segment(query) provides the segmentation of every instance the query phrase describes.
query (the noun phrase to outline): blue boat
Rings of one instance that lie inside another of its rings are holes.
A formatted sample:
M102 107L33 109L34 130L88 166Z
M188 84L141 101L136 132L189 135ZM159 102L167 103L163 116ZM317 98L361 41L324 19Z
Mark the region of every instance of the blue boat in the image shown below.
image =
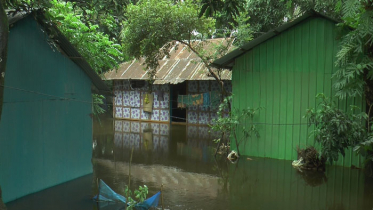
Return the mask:
M99 204L100 208L100 209L112 205L121 207L121 204L124 210L127 205L128 205L125 197L117 193L108 186L105 182L100 179L98 188L99 192L99 193L92 198ZM161 193L162 192L157 192L156 194L142 202L135 205L135 209L140 210L147 210L151 208L152 207L154 208L158 206L159 200Z

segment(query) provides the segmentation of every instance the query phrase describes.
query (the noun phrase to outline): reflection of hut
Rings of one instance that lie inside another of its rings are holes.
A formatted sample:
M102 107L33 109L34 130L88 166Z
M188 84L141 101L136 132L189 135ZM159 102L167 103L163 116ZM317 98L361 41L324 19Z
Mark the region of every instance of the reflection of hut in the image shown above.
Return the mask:
M165 152L167 153L168 149L169 139L169 133L170 125L162 123L155 123L141 122L131 121L115 120L115 131L114 140L117 148L135 148L135 150L151 150Z
M156 153L169 153L174 149L170 143L170 139L173 139L177 141L176 149L177 155L185 156L205 162L209 162L211 157L212 157L210 149L215 147L215 145L211 140L216 138L219 136L214 132L209 132L209 127L205 125L200 126L192 125L173 125L172 131L170 130L171 126L168 124L162 123L130 121L122 120L115 120L115 132L114 137L115 147L119 149L129 149L133 148L137 151L152 151ZM186 136L184 140L182 136Z
M143 70L145 67L141 61L135 60L121 64L118 70L114 70L105 74L106 80L113 80L115 98L114 101L114 116L118 119L128 119L145 121L168 122L184 122L192 124L206 124L211 123L211 120L216 117L216 105L212 109L211 106L200 105L187 108L178 108L178 96L183 95L195 95L205 93L213 94L220 91L218 84L213 77L208 77L208 71L204 66L196 55L181 44L176 43L170 54L170 58L166 58L160 61L160 65L157 70L155 82L151 87L147 82L148 77L147 72ZM226 70L222 72L222 78L225 82L226 88L230 93L231 87L231 72ZM147 101L151 102L146 95L150 91L154 98L151 112L145 112L144 109L148 106ZM225 39L215 39L210 42L217 44L223 42ZM207 47L212 45L205 45Z

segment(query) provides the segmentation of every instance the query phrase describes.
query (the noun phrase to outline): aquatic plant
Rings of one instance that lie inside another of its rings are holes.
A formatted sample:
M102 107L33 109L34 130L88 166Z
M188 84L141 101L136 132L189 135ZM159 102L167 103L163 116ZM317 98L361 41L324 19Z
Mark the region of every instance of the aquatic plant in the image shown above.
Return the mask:
M125 194L127 198L128 203L127 210L132 210L136 205L137 204L145 201L148 193L148 188L145 184L144 186L139 186L139 189L134 190L134 192L132 192L130 188L127 185L125 189ZM134 195L134 198L131 196Z
M227 96L220 105L217 113L218 117L217 119L213 120L213 124L209 126L214 131L220 133L221 137L213 140L218 143L217 149L223 143L222 140L226 140L226 145L230 145L230 139L224 137L231 137L234 141L237 151L238 155L240 155L239 147L241 143L254 136L259 138L259 133L256 126L253 122L254 116L263 108L252 108L248 107L243 109L239 109L235 108L230 111L230 104L233 96Z

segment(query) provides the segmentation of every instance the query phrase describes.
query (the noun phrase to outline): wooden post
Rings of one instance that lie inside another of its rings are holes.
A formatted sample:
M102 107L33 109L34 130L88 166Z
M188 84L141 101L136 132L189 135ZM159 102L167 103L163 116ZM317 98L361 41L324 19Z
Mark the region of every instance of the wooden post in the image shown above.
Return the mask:
M126 200L128 206L128 197L129 197L128 193L130 189L131 177L131 166L132 158L134 147L132 147L130 159L129 166L129 179L128 186L128 190L126 194Z
M164 206L163 197L163 184L161 184L161 198L162 206L162 210L164 210Z
M131 178L131 166L132 158L134 147L132 147L131 156L130 155L129 169L129 180L128 187L130 190Z
M97 201L99 201L100 191L99 182L98 178L96 178L96 182L98 190L97 199Z

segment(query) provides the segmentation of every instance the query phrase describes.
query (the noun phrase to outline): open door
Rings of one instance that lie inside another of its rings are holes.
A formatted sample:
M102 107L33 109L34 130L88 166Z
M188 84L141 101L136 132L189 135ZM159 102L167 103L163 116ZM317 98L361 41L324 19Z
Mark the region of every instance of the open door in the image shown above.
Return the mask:
M186 95L187 90L186 86L186 82L185 82L174 85L170 85L171 89L171 122L182 122L186 123L186 109L184 108L177 108L177 101L178 95Z

